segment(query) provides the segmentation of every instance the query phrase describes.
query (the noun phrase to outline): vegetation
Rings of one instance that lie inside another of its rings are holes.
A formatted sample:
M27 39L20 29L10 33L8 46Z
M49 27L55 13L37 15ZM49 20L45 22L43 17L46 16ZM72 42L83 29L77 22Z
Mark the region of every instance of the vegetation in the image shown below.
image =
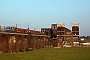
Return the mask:
M90 48L79 47L77 48L46 48L34 50L29 52L15 53L9 54L11 53L4 54L0 54L0 60L90 60Z

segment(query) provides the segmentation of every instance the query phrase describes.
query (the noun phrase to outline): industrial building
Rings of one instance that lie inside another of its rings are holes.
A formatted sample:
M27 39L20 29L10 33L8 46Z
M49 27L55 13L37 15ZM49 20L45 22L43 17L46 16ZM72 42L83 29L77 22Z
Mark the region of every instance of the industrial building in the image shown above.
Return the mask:
M46 35L50 36L50 37L53 41L54 47L59 46L57 47L61 47L64 46L62 47L67 46L73 46L73 42L79 42L79 28L80 24L79 23L77 24L72 24L74 23L71 24L72 28L72 30L71 30L67 28L66 27L64 23L62 24L51 24L51 28L41 28L41 32L45 32L46 34Z

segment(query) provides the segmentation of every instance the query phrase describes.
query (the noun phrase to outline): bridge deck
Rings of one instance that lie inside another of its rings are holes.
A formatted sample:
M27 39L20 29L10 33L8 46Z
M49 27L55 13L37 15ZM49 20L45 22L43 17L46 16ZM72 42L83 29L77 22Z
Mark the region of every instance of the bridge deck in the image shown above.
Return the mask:
M5 32L0 32L0 34L10 34L21 35L29 35L27 34L21 33L17 33Z

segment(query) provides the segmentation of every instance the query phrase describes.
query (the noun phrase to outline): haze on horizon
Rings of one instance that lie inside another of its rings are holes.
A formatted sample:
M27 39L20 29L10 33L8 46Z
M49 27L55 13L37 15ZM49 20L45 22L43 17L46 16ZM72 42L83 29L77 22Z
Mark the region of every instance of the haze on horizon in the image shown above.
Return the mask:
M90 0L0 0L0 25L3 26L15 26L17 23L18 27L22 27L26 28L28 23L30 24L30 29L34 29L34 26L36 30L40 30L40 28L45 27L50 27L52 23L56 23L60 24L65 23L66 27L70 29L71 29L71 23L76 23L74 24L80 23L80 35L85 35L85 36L89 35L90 37L90 26L89 28L90 22Z

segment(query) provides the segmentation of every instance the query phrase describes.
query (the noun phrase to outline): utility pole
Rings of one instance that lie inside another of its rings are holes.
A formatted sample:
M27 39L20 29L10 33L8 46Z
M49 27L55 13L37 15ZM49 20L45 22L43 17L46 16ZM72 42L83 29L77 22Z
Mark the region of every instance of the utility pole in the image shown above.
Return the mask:
M17 29L17 25L16 23L16 27Z
M29 22L28 24L28 34L29 32Z
M29 29L29 22L28 24L28 31Z
M34 29L35 31L35 26Z
M35 26L34 28L34 35L35 33Z

